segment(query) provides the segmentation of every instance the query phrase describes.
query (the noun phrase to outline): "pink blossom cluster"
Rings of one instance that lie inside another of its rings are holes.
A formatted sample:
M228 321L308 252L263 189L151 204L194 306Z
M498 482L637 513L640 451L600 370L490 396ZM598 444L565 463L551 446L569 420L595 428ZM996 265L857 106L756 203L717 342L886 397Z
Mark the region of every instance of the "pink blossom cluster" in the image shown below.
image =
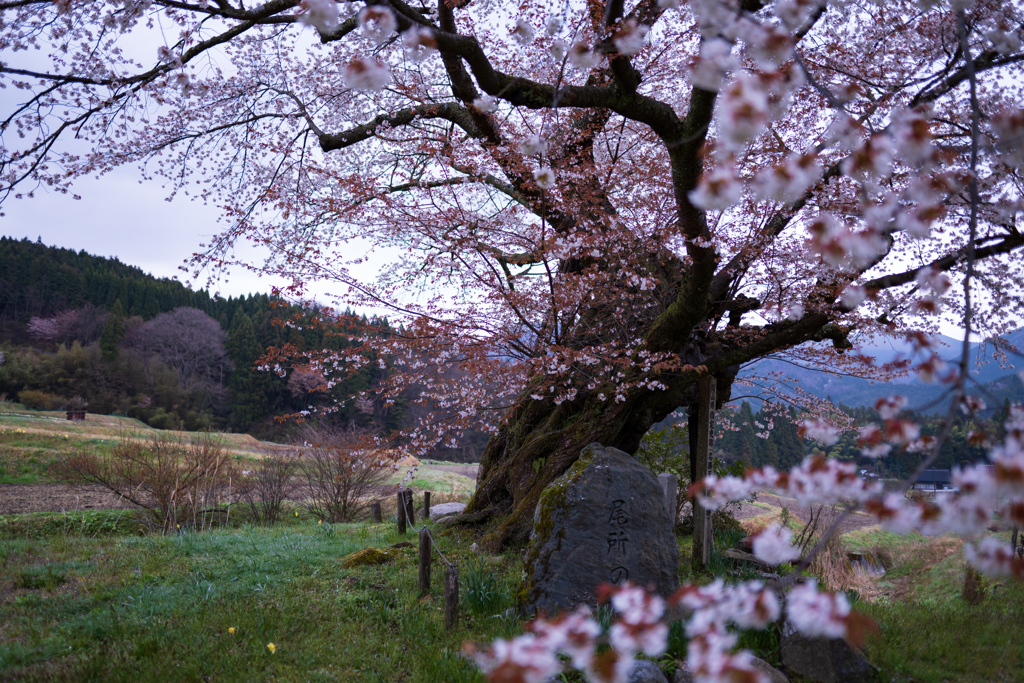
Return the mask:
M620 586L603 585L598 592L602 600L609 602L617 617L605 633L586 605L552 619L539 618L528 624L528 632L511 640L498 639L485 651L466 648L491 681L507 683L542 683L563 671L563 660L587 674L589 680L604 683L625 683L639 652L655 658L667 649L668 622L684 619L688 639L687 659L697 681L715 683L739 680L766 683L768 679L752 665L752 655L746 651L732 652L738 640L730 625L742 629L761 629L781 618L782 610L778 593L757 580L729 586L719 579L707 585L686 584L666 600L628 582ZM855 620L844 595L820 591L812 580L793 589L787 599L786 614L796 630L810 636L844 637Z

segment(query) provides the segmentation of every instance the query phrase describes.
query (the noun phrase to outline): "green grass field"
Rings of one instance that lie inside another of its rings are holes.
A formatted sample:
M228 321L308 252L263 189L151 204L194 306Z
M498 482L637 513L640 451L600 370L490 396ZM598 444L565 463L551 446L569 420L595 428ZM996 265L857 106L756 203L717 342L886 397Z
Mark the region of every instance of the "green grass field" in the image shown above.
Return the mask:
M477 613L464 604L459 629L448 635L443 629L441 566L434 567L431 595L418 596L415 548L401 548L397 559L389 565L342 569L340 559L364 547L386 547L402 540L390 526L303 524L283 527L230 529L163 537L148 536L86 538L74 535L0 540L0 656L0 678L24 680L262 680L443 681L478 680L458 654L464 640L509 635L520 628L515 619L504 615L511 598L510 579L520 569L513 555L494 560L487 567L502 590L495 614ZM455 538L440 541L447 557L465 566L469 560L464 545Z
M200 680L478 681L483 680L460 654L465 640L483 643L523 631L512 605L522 568L520 548L495 557L477 555L469 550L485 529L454 530L436 535L443 552L459 567L462 583L461 622L453 634L443 630L441 567L435 560L431 594L421 598L417 590L416 546L397 548L395 560L386 565L343 568L341 559L362 548L386 548L415 536L399 537L392 524L319 524L293 502L277 526L253 527L232 511L227 527L162 536L149 533L134 511L96 510L0 516L0 680L54 681L105 680L117 681ZM868 658L883 671L882 681L1024 681L1024 641L1015 632L1024 615L1024 589L1020 582L985 580L981 605L967 605L960 595L965 567L958 539L895 536L872 527L844 535L843 545L886 563L884 576L853 578L855 607L877 621L881 634L869 641ZM79 423L15 414L0 417L0 484L51 482L50 464L73 445L98 451L109 448L127 426L118 417ZM474 483L445 464L423 463L414 486L464 500ZM777 636L767 632L745 635L741 642L777 665ZM717 555L711 567L729 580L752 578L752 573ZM711 581L712 575L690 576L689 537L678 539L682 580ZM685 640L676 628L671 650L660 663L670 672L685 651ZM259 457L259 444L249 452L247 438L229 435L238 458ZM765 522L778 517L778 510L765 505Z

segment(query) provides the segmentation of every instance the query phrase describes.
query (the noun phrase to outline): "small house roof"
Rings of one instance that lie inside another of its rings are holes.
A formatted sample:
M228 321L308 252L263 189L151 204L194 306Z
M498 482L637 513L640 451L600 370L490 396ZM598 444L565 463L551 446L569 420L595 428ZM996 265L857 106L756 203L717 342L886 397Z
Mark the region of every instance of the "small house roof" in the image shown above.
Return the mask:
M934 469L926 469L921 475L918 480L919 483L951 483L951 471L948 469Z

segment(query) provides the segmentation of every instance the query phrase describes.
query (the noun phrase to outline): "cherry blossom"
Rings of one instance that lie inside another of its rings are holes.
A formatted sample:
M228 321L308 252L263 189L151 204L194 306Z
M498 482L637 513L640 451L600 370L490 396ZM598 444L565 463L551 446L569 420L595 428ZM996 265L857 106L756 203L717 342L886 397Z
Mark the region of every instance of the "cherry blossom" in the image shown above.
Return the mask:
M299 16L299 20L302 24L313 27L321 33L329 33L337 27L339 19L338 6L334 0L302 0L299 4L303 11Z
M841 593L818 592L816 580L812 579L791 589L787 596L786 611L793 626L804 635L831 638L839 638L846 635L847 621L851 611L848 599Z
M539 187L542 189L549 189L555 185L555 176L553 171L547 167L542 167L534 171L534 179Z
M617 50L624 55L634 55L640 52L644 45L649 28L633 19L628 19L618 28L613 37L613 42Z
M768 122L769 114L769 99L759 80L754 76L744 73L734 78L727 86L722 95L718 113L719 127L722 133L722 142L733 148L741 147L760 133Z
M732 45L726 40L719 38L715 38L708 40L702 41L699 54L693 64L690 76L694 86L710 91L718 92L727 73L738 65L738 61L732 56Z
M415 26L402 33L402 42L405 49L405 54L413 61L418 63L424 61L433 52L437 50L437 44L431 31L423 27Z
M777 524L773 523L754 536L752 544L753 552L755 556L771 565L777 565L799 558L801 551L792 545L792 532L788 529Z
M726 163L717 167L703 177L697 189L690 193L690 200L696 205L709 210L719 210L728 208L736 203L742 194L742 185L737 178L733 169Z
M818 441L824 445L829 446L837 443L839 439L839 435L834 426L825 421L820 419L813 418L802 421L799 432L802 437L812 439Z
M391 75L387 68L372 59L357 57L348 63L345 69L345 82L351 88L357 90L380 91L391 82Z
M544 683L560 672L562 668L555 651L546 640L528 632L511 640L499 639L495 640L490 649L484 652L479 652L472 655L480 669L494 681L521 681L525 683Z
M364 34L378 45L386 41L397 30L397 22L393 13L389 8L376 6L365 8L359 12L358 17L359 24Z
M527 45L533 42L535 36L533 27L524 19L520 18L517 21L513 31L513 35L516 41L521 45Z

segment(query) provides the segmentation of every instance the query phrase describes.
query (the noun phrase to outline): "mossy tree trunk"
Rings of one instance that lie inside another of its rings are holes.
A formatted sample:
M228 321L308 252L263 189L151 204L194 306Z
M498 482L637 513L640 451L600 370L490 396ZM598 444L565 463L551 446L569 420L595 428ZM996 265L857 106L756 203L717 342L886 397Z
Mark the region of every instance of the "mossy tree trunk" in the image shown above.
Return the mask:
M662 420L679 407L688 405L696 399L696 383L700 376L694 375L693 381L680 381L668 391L638 392L619 403L609 397L602 401L596 390L575 401L555 405L552 400L532 400L530 388L524 391L497 434L489 441L483 453L477 489L465 512L469 514L490 510L494 513L508 515L485 539L484 544L495 551L527 539L532 528L535 507L543 489L571 466L588 444L596 442L606 447L614 447L632 455L637 451L643 436L653 424ZM727 399L734 372L719 379L720 396Z

